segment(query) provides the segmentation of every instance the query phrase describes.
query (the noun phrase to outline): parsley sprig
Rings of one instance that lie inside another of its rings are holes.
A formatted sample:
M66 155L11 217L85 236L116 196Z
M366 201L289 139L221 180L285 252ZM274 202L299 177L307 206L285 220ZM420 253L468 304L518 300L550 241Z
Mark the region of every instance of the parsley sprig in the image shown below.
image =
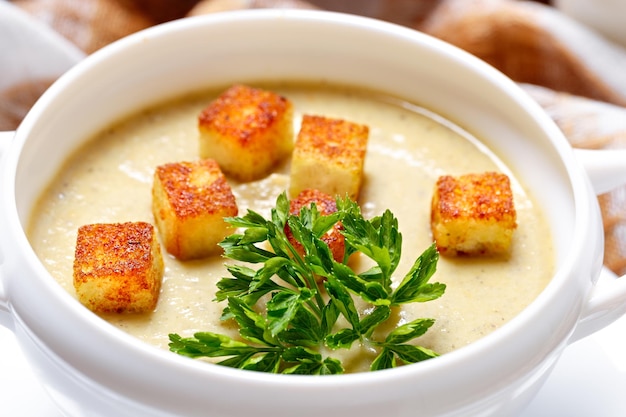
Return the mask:
M400 261L402 240L397 220L389 210L369 220L362 216L359 206L349 199L337 198L337 212L322 216L314 204L301 209L299 215L289 214L289 202L284 192L279 196L268 220L250 209L244 217L232 217L225 220L242 231L226 238L221 243L225 256L241 263L226 265L231 276L220 279L215 301L228 301L221 318L236 320L241 340L210 332L196 332L193 337L184 338L177 334L170 334L170 350L185 356L223 358L218 364L242 369L287 374L336 374L345 372L341 361L327 354L337 349L350 349L356 342L376 349L377 354L370 367L372 371L420 361L437 356L434 351L409 342L426 333L435 321L429 318L420 318L396 327L383 337L375 330L390 317L394 308L406 303L423 302L439 298L445 291L444 283L428 283L436 268L438 253L433 244L419 256L397 287L393 287L392 276ZM338 222L342 224L341 232L345 238L345 253L343 262L337 262L322 237ZM348 264L348 259L357 251L371 260L371 267L357 274ZM303 254L296 249L285 233L286 226L303 248ZM356 299L365 304L367 308L357 308ZM261 264L257 270L248 265Z

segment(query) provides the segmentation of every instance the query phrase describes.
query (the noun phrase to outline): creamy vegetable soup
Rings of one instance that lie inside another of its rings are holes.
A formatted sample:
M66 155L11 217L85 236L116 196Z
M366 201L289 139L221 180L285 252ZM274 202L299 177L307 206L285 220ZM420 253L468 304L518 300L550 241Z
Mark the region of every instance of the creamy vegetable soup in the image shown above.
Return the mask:
M502 162L473 137L442 118L414 105L379 95L346 88L302 85L265 85L291 100L295 111L295 133L303 114L315 114L344 119L368 125L370 130L364 180L358 202L366 218L378 215L388 208L397 216L403 237L403 259L395 274L400 280L421 252L431 245L430 204L436 178L444 174L457 175L470 172L503 171L511 177L518 222L509 256L498 258L464 257L441 257L433 281L447 284L446 293L437 300L405 306L389 320L394 325L420 317L435 318L435 325L416 342L441 354L460 348L490 333L514 317L540 293L553 273L553 252L544 217L530 195ZM98 134L70 158L41 199L30 226L30 240L49 271L68 292L75 294L72 279L74 253L78 228L85 224L109 222L144 221L154 223L151 208L151 189L155 167L160 164L198 159L197 115L223 88L162 104L132 116ZM203 260L181 262L163 251L166 268L157 308L149 314L102 315L107 321L148 343L167 349L169 332L189 337L196 331L237 334L233 323L219 321L224 303L213 302L217 280L228 275L224 268L225 258L216 256ZM266 216L279 194L289 187L289 160L267 177L251 183L238 183L229 178L241 215L250 207Z

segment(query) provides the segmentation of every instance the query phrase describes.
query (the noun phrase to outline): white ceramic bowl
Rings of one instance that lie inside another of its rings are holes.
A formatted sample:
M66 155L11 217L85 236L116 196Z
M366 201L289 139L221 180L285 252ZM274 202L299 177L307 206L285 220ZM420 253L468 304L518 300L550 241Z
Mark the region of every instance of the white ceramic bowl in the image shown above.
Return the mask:
M22 348L55 401L71 416L258 416L262 417L325 416L501 416L517 414L537 391L567 344L604 326L624 312L626 301L626 282L609 277L598 285L604 244L599 210L590 182L569 145L545 113L511 81L487 65L453 47L409 29L358 17L323 12L266 10L217 14L173 22L133 35L90 56L55 83L34 106L11 141L2 141L0 228L0 318L14 330ZM155 102L198 88L259 80L324 80L382 90L431 107L473 132L501 156L532 191L548 217L556 249L558 270L551 282L534 303L498 331L468 346L431 361L386 371L326 377L271 375L204 364L146 345L91 314L55 282L33 252L23 230L38 195L72 150L112 121ZM613 179L600 171L600 179Z

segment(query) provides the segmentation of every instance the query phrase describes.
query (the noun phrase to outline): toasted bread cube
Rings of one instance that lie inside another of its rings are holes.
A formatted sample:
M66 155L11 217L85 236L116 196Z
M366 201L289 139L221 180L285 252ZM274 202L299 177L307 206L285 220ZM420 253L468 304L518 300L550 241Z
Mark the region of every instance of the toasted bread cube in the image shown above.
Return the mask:
M199 115L198 122L200 137L199 157L215 159L226 174L240 181L251 181L267 175L278 163L291 154L293 147L293 105L288 99L273 92L241 85L234 85L207 106Z
M517 226L513 196L508 175L492 172L487 173L462 175L458 177L443 176L438 179L432 200L431 223L432 232L439 252L443 255L465 254L470 255L496 255L508 252L511 244L513 233Z
M316 189L333 196L349 197L354 200L358 198L363 176L363 170L369 133L368 126L344 120L304 114L296 142L291 163L290 186L290 194L293 198L306 189Z
M209 159L192 162L167 163L156 168L152 192L152 211L167 252L182 260L198 259L218 253L222 250L217 244L234 229L224 221L224 217L237 216L238 210L234 195L225 177L216 161Z
M303 207L311 207L314 203L320 215L329 215L336 212L337 208L335 199L329 195L318 190L312 189L308 189L303 191L295 198L290 200L290 214L299 215L300 211ZM345 246L345 238L340 232L343 227L339 221L321 238L329 247L333 257L338 262L342 262L344 258ZM302 255L304 254L304 249L301 243L294 238L289 226L285 226L285 232L290 242L298 252Z
M143 222L126 222L128 223L92 224L79 227L73 269L73 282L79 301L93 311L99 313L143 313L152 311L157 304L164 270L164 264L156 232L151 224Z

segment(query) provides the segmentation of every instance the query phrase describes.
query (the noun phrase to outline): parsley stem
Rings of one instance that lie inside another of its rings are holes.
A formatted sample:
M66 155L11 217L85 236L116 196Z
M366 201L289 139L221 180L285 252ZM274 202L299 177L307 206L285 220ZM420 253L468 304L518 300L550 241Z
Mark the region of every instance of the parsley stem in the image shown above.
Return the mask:
M321 317L325 302L322 296L315 276L310 267L301 255L289 241L284 232L284 226L281 230L280 236L291 255L290 259L296 263L293 266L300 278L304 280L303 284L309 288L315 290L315 299L318 305L309 304L314 310L317 316Z

